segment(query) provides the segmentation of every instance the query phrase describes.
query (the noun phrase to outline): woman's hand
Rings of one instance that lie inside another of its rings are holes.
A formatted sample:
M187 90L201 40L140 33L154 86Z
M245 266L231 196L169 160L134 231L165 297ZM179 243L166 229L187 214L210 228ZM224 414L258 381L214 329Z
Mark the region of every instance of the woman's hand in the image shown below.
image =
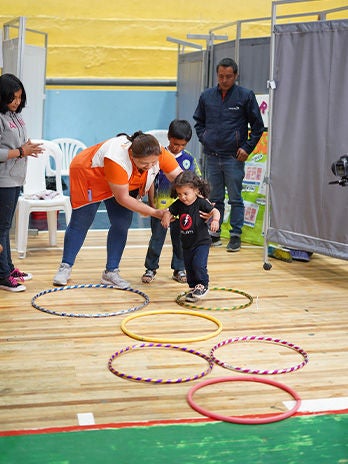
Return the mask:
M207 221L212 217L213 213L211 210L211 212L207 212L199 211L199 213L200 217L206 221Z
M168 211L170 210L161 210L163 211L161 223L164 228L168 228L170 224L174 219L174 218L170 212Z
M30 156L37 157L38 155L39 154L43 152L43 148L41 144L37 143L33 143L30 139L23 145L22 146L23 156Z

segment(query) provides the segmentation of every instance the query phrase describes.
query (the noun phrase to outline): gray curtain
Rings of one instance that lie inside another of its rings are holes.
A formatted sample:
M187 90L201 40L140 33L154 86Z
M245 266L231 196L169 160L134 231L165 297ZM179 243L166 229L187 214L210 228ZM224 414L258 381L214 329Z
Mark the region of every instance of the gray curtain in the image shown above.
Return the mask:
M348 188L337 185L329 185L329 181L338 180L331 171L331 164L348 151L348 20L338 20L275 26L274 78L276 85L273 95L273 102L269 159L270 167L269 204L270 208L269 225L266 231L266 239L292 248L315 252L343 259L348 259Z
M270 59L270 37L260 38L240 39L239 44L239 63L237 63L239 68L239 76L238 81L241 86L251 89L257 94L264 94L268 93L267 86L267 81L269 77ZM213 62L212 71L213 72L212 79L213 85L217 85L216 66L221 59L227 57L234 58L235 54L235 40L214 45L212 58Z
M199 100L200 95L204 88L204 82L206 78L206 51L200 51L198 52L193 52L178 55L177 99L177 118L188 120L192 126L192 136L191 140L187 146L187 148L197 160L201 163L201 147L194 129L194 124L193 115Z

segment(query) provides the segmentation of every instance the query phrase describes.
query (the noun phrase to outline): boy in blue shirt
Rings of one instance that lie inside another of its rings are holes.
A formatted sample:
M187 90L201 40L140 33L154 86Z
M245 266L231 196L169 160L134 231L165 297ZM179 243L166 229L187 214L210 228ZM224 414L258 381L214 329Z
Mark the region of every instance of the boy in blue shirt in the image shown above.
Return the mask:
M200 176L200 171L195 159L185 148L192 136L192 129L189 121L175 119L170 123L168 131L168 138L169 144L165 148L174 155L178 163L183 170L191 170ZM149 283L154 280L159 264L160 255L166 238L167 230L161 224L161 220L151 216L151 227L152 235L149 243L145 261L145 266L146 270L142 277L142 283ZM172 248L172 254L171 267L173 270L172 278L180 283L186 283L186 275L178 221L171 222L170 229ZM166 209L172 204L174 200L171 196L171 184L161 170L157 176L154 183L154 188L149 191L148 197L149 205L159 209Z

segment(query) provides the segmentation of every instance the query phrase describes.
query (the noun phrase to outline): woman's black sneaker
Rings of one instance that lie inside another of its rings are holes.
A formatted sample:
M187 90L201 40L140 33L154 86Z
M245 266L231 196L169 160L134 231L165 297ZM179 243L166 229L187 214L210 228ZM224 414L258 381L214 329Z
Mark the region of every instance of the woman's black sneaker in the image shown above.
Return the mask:
M10 276L9 277L1 279L0 280L0 289L7 290L5 291L18 292L25 291L26 287L18 282L14 277Z

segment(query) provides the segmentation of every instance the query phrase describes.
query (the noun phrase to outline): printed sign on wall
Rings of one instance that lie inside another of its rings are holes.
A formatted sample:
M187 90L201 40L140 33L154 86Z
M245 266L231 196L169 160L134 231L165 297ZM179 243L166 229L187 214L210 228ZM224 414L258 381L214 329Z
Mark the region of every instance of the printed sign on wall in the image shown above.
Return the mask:
M263 232L263 224L265 204L265 182L264 182L266 170L268 132L264 132L253 152L249 156L245 164L245 176L243 182L243 186L242 195L245 207L244 218L244 224L242 234L242 241L248 243L259 245L263 245L264 241ZM224 220L221 233L221 237L229 238L230 223L229 225L230 206L226 197L225 202L225 211Z

